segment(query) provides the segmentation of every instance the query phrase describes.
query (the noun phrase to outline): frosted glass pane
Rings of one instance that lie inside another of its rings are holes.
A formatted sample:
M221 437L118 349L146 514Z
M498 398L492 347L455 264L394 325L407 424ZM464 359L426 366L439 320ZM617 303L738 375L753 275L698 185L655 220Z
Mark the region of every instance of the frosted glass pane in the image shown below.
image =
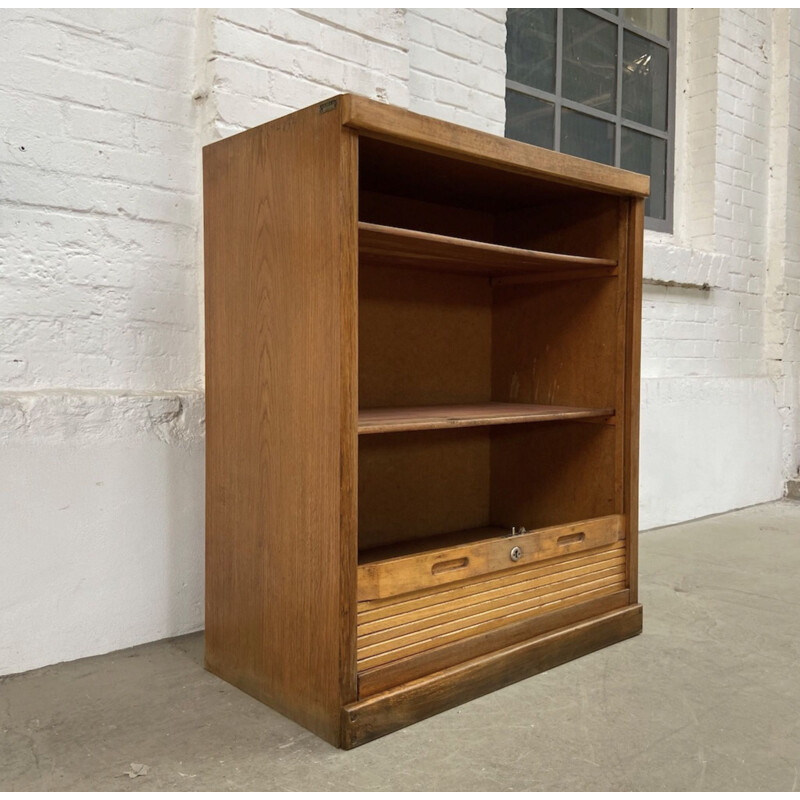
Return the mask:
M635 131L623 127L621 137L621 168L649 175L651 179L650 196L646 201L645 210L646 216L665 220L666 206L666 167L667 145L665 140Z
M668 13L669 9L660 9L640 8L638 9L624 9L624 15L626 20L640 28L664 39L669 39L669 17Z
M568 154L611 165L614 159L614 124L593 117L566 109L562 109L561 124L561 151Z
M668 80L668 53L666 49L644 38L626 31L624 35L623 54L622 113L624 118L663 130L667 128Z
M562 90L564 97L610 113L616 113L617 25L580 9L563 9L563 61Z
M506 136L530 144L552 149L554 145L554 108L553 104L507 89L506 98Z
M506 50L507 62L507 79L551 93L555 91L556 9L508 9Z

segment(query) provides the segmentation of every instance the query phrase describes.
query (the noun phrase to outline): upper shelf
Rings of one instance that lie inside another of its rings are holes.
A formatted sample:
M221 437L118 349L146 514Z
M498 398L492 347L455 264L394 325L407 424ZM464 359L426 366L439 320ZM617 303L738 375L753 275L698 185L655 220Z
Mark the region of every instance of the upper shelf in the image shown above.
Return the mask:
M600 419L614 416L614 408L585 408L513 403L490 402L481 404L363 409L359 410L358 421L358 433L362 435L394 432L482 426L578 419Z
M612 275L617 265L617 260L550 253L492 244L429 233L363 222L359 222L359 254L364 263L416 269L423 269L499 277L521 276L532 273L564 273L564 278L592 273Z

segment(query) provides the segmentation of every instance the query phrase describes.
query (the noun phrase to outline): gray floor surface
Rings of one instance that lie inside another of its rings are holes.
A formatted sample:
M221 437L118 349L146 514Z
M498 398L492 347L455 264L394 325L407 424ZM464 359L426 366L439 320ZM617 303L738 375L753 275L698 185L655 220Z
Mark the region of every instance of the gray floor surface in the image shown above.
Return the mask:
M643 635L516 684L350 752L340 752L202 669L201 633L0 679L0 789L11 790L200 790L797 790L800 767L800 503L783 501L646 533L641 536L641 598L646 612Z

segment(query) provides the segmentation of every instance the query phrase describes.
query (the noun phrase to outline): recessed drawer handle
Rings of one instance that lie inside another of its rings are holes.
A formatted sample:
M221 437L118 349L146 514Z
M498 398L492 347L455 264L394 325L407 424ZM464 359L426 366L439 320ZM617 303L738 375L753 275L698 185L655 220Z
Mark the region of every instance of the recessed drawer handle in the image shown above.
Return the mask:
M557 544L560 546L578 543L585 540L585 532L576 532L576 533L560 536L557 540Z
M443 562L439 562L433 565L431 569L432 574L435 575L460 569L467 567L469 563L469 559L466 557Z

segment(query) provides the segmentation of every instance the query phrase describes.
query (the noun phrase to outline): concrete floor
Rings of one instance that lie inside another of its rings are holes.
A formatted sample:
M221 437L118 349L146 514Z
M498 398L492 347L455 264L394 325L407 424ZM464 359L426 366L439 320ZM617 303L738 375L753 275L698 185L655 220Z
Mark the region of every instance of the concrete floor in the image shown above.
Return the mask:
M0 790L225 790L791 790L800 784L800 503L786 500L648 533L641 537L641 597L646 611L643 635L509 687L350 752L338 751L202 669L202 635L198 634L0 679ZM144 776L128 777L132 763L146 765Z

